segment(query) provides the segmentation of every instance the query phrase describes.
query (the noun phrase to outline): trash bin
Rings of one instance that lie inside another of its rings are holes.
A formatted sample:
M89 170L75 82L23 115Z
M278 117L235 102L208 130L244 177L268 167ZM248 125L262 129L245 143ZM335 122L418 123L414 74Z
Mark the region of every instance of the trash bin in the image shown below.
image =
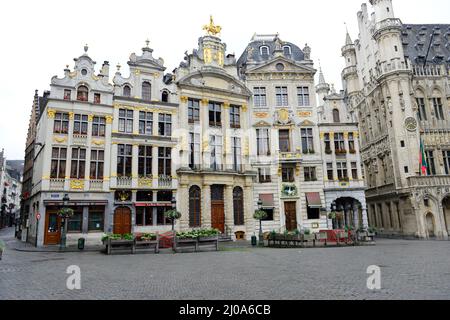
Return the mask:
M84 250L85 244L85 239L83 238L79 238L78 241L78 249L80 250Z
M254 234L251 238L251 242L252 246L256 246L257 244L257 238Z

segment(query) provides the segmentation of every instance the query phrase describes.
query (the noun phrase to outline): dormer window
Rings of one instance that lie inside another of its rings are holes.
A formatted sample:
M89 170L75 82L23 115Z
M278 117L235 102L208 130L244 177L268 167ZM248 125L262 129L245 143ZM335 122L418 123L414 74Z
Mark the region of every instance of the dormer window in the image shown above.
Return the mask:
M95 93L94 96L94 104L100 104L101 102L101 94L99 93Z
M169 95L168 91L164 90L162 93L161 100L163 102L169 102Z
M291 47L289 46L285 46L284 45L283 50L285 56L290 56L292 54Z
M340 116L339 111L338 109L334 109L333 112L333 122L336 123L340 123Z
M88 88L86 86L82 85L78 87L77 94L77 100L80 101L88 101Z
M126 97L130 97L131 95L131 89L129 85L125 85L123 88L123 96Z
M260 48L260 52L263 57L266 58L269 56L269 47L267 46L261 46Z
M71 100L71 90L67 89L64 90L64 95L63 99L66 100Z
M147 101L151 101L151 85L148 81L142 83L142 99Z

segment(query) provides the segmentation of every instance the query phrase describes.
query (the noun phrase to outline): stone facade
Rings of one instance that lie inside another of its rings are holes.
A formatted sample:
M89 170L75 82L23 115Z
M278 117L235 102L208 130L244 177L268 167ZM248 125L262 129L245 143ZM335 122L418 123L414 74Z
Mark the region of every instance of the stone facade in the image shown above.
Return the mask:
M449 141L449 58L448 45L450 29L448 25L404 25L394 14L392 0L370 0L374 13L369 17L367 5L363 4L358 16L359 38L353 43L348 34L342 52L346 65L342 74L349 110L355 113L359 122L362 160L368 189L366 193L369 213L369 224L378 228L381 234L427 238L436 237L447 240L450 226L449 194L450 176L448 159ZM421 140L424 145L428 166L427 173L420 166Z

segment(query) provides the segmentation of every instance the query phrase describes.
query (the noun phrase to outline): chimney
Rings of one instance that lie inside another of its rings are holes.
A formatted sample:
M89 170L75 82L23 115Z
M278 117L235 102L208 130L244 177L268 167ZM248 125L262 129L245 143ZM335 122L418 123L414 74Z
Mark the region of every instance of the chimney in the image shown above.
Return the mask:
M104 61L101 71L101 75L103 75L104 82L107 83L109 82L109 63L108 61Z

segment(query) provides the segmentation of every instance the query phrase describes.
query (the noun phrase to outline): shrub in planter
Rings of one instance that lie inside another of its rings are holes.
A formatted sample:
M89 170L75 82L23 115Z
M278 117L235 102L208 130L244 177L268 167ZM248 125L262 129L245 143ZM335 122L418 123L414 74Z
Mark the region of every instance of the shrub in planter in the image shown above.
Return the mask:
M71 218L74 214L74 210L70 208L65 208L67 207L60 209L57 214L58 214L59 217L64 218Z
M140 237L141 241L149 241L156 240L157 236L156 234L150 233L146 233L148 234L144 234Z

